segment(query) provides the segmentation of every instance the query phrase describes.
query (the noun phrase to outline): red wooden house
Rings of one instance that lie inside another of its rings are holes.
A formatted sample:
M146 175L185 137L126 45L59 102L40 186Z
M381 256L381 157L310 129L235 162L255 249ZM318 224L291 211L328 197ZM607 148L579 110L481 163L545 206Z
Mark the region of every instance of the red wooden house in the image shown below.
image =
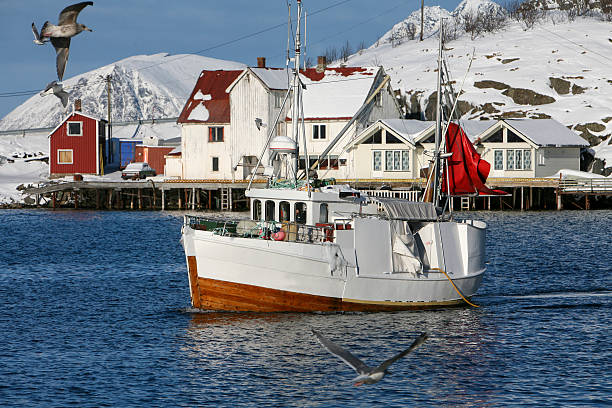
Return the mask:
M106 160L106 127L107 121L93 118L79 111L74 111L63 120L49 135L49 168L51 178L77 174L102 174Z
M155 146L137 145L135 148L135 162L145 162L156 171L156 175L163 175L166 161L166 157L165 156L175 149L175 146Z

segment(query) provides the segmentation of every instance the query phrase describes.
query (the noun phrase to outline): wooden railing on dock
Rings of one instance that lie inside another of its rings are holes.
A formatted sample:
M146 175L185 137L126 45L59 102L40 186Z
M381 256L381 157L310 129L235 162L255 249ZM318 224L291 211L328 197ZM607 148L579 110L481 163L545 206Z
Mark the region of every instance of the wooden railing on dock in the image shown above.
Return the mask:
M612 178L602 178L580 179L564 179L559 181L559 190L561 194L573 194L578 193L591 194L612 195Z

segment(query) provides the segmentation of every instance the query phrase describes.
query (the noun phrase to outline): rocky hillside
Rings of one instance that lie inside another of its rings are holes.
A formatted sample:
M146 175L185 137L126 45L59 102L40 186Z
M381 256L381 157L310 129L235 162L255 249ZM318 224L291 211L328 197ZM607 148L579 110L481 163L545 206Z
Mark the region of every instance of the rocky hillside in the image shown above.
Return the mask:
M466 77L458 107L463 119L525 118L553 118L573 129L593 145L592 153L601 158L611 155L605 166L612 168L612 147L612 114L612 25L595 12L587 16L568 16L566 12L542 13L537 22L528 28L526 22L508 17L493 29L487 32L470 33L457 29L454 36L445 43L445 57L457 91ZM460 13L430 7L427 11L426 38L423 42L406 38L398 42L388 33L370 47L349 58L347 65L382 65L391 76L394 88L401 90L408 116L430 119L435 97L438 40L435 34L439 25L432 16L456 16ZM457 8L465 10L466 5L488 4L489 0L466 0ZM421 12L415 12L406 19L413 23L416 14ZM455 18L447 23L460 24L462 20Z
M0 130L25 129L56 126L72 107L75 99L81 99L83 111L97 117L107 117L107 95L105 77L111 75L112 117L114 121L126 121L156 118L177 117L194 85L197 77L203 69L241 69L243 64L195 55L180 55L157 54L134 56L77 76L67 79L63 83L64 89L70 93L70 103L64 110L58 98L50 95L43 97L37 94L26 101L0 120ZM47 83L36 84L43 88Z

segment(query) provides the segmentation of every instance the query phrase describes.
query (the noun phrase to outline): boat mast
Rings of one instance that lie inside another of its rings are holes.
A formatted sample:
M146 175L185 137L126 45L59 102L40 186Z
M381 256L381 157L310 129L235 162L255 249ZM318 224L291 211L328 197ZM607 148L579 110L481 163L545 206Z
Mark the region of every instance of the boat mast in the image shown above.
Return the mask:
M297 0L297 25L295 39L294 75L292 89L293 87L293 99L292 108L293 112L292 117L292 130L293 138L296 143L296 147L299 146L299 128L300 106L299 106L301 86L299 76L301 44L300 34L300 27L302 8L301 0ZM297 187L298 178L299 148L296 148L296 152L293 165L293 177Z
M435 144L435 153L433 193L433 202L434 206L438 206L439 200L440 188L441 141L442 136L441 133L441 93L442 71L442 53L443 19L440 20L439 37L438 70L436 105L436 121Z

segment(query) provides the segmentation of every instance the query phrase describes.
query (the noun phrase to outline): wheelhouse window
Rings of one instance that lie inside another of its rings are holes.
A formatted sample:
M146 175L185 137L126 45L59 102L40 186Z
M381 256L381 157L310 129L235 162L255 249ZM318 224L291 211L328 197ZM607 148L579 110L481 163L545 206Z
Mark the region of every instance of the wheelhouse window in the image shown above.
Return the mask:
M74 122L69 121L68 123L67 121L67 135L70 136L81 136L83 135L82 128L82 122L78 121L74 121Z
M261 218L261 214L262 210L261 205L261 201L259 200L255 200L253 201L252 218L254 220L260 220Z
M313 127L313 139L318 140L322 140L326 139L326 125L322 124L314 124Z
M306 204L302 202L299 202L295 204L295 215L294 219L296 223L301 224L306 224Z
M219 171L219 158L217 157L212 157L212 171Z
M494 150L494 169L497 170L503 170L503 150Z
M365 140L362 144L381 144L382 142L382 131L379 129L371 136Z
M58 149L58 164L73 164L73 150L69 149Z
M271 200L267 200L265 203L265 220L268 221L274 221L275 217L275 202Z
M319 222L322 223L328 223L328 206L326 203L322 203L321 205L320 203L319 216Z
M224 128L222 127L209 127L209 142L223 142L224 140Z
M279 221L290 221L290 203L286 201L281 201L279 204L279 218L278 216Z

